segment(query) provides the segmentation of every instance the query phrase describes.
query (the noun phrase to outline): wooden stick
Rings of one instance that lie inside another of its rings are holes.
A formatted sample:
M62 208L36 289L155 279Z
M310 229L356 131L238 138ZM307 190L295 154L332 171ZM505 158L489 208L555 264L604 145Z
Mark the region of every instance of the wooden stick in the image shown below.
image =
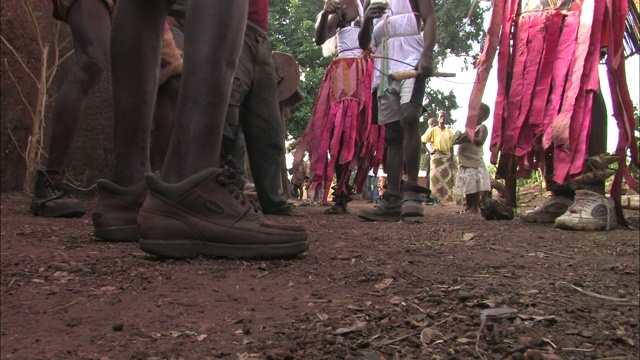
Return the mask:
M401 71L395 72L389 75L391 79L396 80L402 80L409 79L417 77L418 73L416 70L407 70L405 71ZM430 76L433 77L455 77L456 75L455 73L439 72L435 72Z

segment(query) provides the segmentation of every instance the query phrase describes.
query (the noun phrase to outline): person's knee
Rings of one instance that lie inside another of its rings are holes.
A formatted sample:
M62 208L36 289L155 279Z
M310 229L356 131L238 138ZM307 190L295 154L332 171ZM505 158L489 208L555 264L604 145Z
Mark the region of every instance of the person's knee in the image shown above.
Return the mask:
M401 120L400 122L405 133L411 132L410 133L418 132L419 128L420 105L410 102L401 105Z
M402 127L399 120L385 125L385 141L387 145L397 145L402 144L403 136Z
M87 86L91 86L101 78L108 65L107 58L94 54L90 51L83 54L77 54L78 57L76 61L78 65L77 70L82 82Z

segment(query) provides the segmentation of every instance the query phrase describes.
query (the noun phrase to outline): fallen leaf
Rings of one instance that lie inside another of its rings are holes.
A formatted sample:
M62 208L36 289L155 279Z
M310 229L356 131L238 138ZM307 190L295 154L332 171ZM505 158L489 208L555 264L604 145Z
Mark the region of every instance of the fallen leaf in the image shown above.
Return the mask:
M209 336L206 334L201 334L199 335L195 338L199 341L200 341L204 340L207 337Z
M420 335L420 340L424 347L425 346L429 345L436 337L440 337L444 336L438 331L434 329L426 328L428 329L423 329Z
M327 314L321 313L318 312L317 315L321 321L324 321L328 319L330 317Z
M462 238L463 241L468 241L474 238L477 234L478 233L465 233Z
M381 290L387 288L393 281L393 279L392 278L388 278L379 283L375 285L375 287L377 290Z
M473 342L473 340L465 338L457 338L456 340L458 343L465 344Z
M491 308L489 309L485 309L481 311L481 320L484 320L483 321L487 318L492 318L499 317L515 313L518 311L516 309L508 308Z
M357 321L356 323L349 327L337 329L334 333L336 335L341 335L343 334L357 331L366 332L367 327L367 323L365 322Z
M389 301L390 303L395 305L399 304L403 301L401 297L397 296L393 296Z

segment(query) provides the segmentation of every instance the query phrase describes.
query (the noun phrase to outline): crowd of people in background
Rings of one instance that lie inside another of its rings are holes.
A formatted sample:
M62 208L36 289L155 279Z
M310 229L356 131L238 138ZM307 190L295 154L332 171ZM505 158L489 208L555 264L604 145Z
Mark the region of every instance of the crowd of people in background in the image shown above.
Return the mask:
M268 39L268 0L186 2L184 53L177 49L166 20L173 1L105 1L54 1L54 17L70 25L77 59L59 95L53 112L52 133L47 167L39 171L31 207L32 215L50 217L80 217L86 212L83 204L69 195L64 186L64 163L80 120L80 108L110 59L113 80L114 146L108 177L97 182L98 198L92 217L96 237L104 241L140 243L141 250L159 257L179 259L205 255L239 258L293 257L309 249L308 233L302 224L276 224L263 215L304 216L286 200L308 198L328 206L325 215L347 215L349 203L357 193L373 205L359 211L358 216L365 221L392 221L424 217L425 205L454 203L454 193L464 198L463 214L478 213L480 199L491 191L491 180L483 159L483 146L489 135L484 122L489 116L489 106L483 103L475 119L476 127L454 134L444 111L427 120L430 128L421 136L420 127L427 78L433 75L436 22L433 0L327 0L316 21L315 42L335 55L322 82L312 117L295 153L291 175L292 194L282 190L285 130L278 95L278 79ZM578 172L557 150L545 167L551 198L539 207L523 215L523 221L554 222L562 228L600 230L615 226L612 200L604 195L604 171L594 173L591 191L554 183L569 171ZM607 117L601 93L589 89L584 96L589 107L583 114L593 118L592 138L602 137L597 127ZM492 138L492 151L502 150L499 170L516 168L508 152L515 139L498 134ZM588 151L593 166L607 166L620 158L594 155L604 151L602 142L593 140ZM248 160L259 202L245 197L245 156ZM597 65L597 45L608 46L596 27L588 58ZM560 9L569 13L580 10L579 2L565 1ZM545 142L561 147L563 138L553 133ZM521 9L524 15L545 10L544 5ZM423 184L419 178L422 153L426 176ZM599 17L601 26L615 26ZM606 215L596 215L595 208L603 208ZM521 136L533 136L526 127ZM502 120L503 107L495 118ZM559 82L553 91L562 92ZM457 165L454 146L458 146Z

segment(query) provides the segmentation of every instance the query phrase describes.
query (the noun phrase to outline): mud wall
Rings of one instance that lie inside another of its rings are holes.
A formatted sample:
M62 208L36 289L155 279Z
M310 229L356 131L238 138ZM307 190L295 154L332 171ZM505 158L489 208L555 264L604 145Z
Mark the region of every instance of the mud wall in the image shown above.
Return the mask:
M1 151L0 160L1 172L0 192L22 190L26 168L24 154L32 125L31 115L10 75L12 74L25 97L26 101L34 107L37 96L37 89L33 81L8 48L3 43L0 47L1 70L0 75L1 96L0 101L0 131ZM112 106L110 80L108 70L91 94L83 110L81 123L73 143L66 166L67 174L82 187L89 187L99 178L106 176L112 144ZM0 34L14 47L30 70L37 76L40 70L41 52L37 43L35 30L29 22L22 0L3 0L0 4ZM41 30L43 41L53 48L55 28L59 22L52 18L52 7L50 1L38 0L27 0L31 3ZM49 135L51 131L51 112L58 92L74 60L73 54L60 67L48 90L48 99L45 112L45 162ZM69 52L72 48L68 26L62 23L58 44L61 46L61 55ZM51 67L53 52L51 48L49 55Z

